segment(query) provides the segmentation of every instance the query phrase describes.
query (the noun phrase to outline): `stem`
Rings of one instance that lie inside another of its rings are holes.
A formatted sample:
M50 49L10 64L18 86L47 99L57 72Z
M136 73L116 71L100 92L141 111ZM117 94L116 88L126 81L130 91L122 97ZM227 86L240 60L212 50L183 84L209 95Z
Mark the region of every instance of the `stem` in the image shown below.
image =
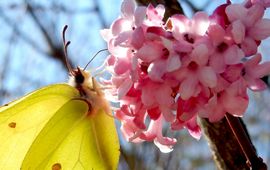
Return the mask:
M258 157L258 156L255 149L246 133L245 132L241 123L238 118L234 117L231 115L227 113L225 116L228 123L243 152L247 160L247 165L253 170L267 170L267 165L263 162L262 158Z

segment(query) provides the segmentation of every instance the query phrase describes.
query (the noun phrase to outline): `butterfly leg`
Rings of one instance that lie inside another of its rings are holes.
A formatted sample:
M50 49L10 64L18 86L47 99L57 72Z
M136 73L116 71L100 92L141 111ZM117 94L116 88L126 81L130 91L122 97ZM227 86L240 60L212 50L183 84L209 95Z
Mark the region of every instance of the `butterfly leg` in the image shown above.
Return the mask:
M85 98L80 97L76 97L71 100L80 100L86 102L88 105L88 113L91 113L92 109L93 111L92 104Z

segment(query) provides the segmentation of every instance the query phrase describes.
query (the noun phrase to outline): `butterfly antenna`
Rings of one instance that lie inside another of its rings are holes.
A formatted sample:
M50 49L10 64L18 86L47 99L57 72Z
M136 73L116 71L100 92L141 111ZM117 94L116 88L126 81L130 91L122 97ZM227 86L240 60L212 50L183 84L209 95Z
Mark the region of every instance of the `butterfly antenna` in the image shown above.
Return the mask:
M66 41L65 35L66 33L66 31L68 27L68 25L65 25L62 32L62 37L64 50L65 62L68 69L71 75L72 74L73 76L73 73L74 75L73 70L71 66L69 61L68 60L68 56L67 52L68 46L69 46L71 42L70 41Z
M90 60L86 65L83 70L85 70L88 66L100 52L107 51L109 49L101 49L103 50L99 50Z

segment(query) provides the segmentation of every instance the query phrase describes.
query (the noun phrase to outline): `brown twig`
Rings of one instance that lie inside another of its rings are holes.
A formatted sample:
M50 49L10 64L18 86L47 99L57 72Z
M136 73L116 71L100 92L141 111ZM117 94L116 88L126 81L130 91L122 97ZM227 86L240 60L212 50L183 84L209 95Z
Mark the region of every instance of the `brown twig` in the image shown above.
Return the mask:
M20 30L19 25L15 22L14 22L4 14L4 12L0 10L0 16L4 21L7 25L11 27L11 29L13 29L15 34L23 40L30 45L36 50L42 54L47 55L49 54L44 50L40 48L37 44L38 43L36 43L28 37L28 35L24 33L24 32Z
M258 157L258 156L253 145L252 144L248 136L243 128L242 124L240 123L239 118L234 117L231 115L227 113L225 116L228 123L237 141L247 160L247 165L253 170L267 170L267 165L263 162L262 158Z
M66 65L65 62L66 61L63 50L61 45L54 42L54 39L49 32L41 22L40 18L38 17L34 11L34 9L30 3L29 4L28 0L25 0L25 2L27 6L27 10L30 15L33 19L34 20L38 27L41 31L47 43L49 48L50 48L49 55L50 56L60 61L63 65L64 66ZM70 64L72 65L71 61Z

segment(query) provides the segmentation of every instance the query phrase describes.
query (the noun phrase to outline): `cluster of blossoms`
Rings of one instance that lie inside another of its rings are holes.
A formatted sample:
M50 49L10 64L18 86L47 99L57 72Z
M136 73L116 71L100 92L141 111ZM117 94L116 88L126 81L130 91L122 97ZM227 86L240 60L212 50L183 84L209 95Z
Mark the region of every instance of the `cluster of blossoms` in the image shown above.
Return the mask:
M229 1L219 7L209 16L203 12L197 12L191 19L179 14L171 16L166 22L162 21L165 10L163 5L143 7L136 7L133 0L124 0L121 9L122 15L111 25L110 29L102 30L102 35L107 42L110 54L106 62L107 66L112 73L112 78L107 82L114 87L109 91L120 103L120 108L116 111L115 115L122 123L121 129L125 138L131 142L153 141L162 152L169 152L176 142L175 138L166 137L162 136L162 129L165 124L169 125L171 130L187 129L192 136L199 139L202 131L197 123L197 117L207 118L212 122L218 121L224 117L226 113L241 117L247 108L249 101L246 88L256 91L265 89L266 85L260 78L270 73L270 62L261 63L262 56L257 51L260 41L270 36L270 20L263 18L265 9L270 6L269 0L251 0L241 4L233 4Z

